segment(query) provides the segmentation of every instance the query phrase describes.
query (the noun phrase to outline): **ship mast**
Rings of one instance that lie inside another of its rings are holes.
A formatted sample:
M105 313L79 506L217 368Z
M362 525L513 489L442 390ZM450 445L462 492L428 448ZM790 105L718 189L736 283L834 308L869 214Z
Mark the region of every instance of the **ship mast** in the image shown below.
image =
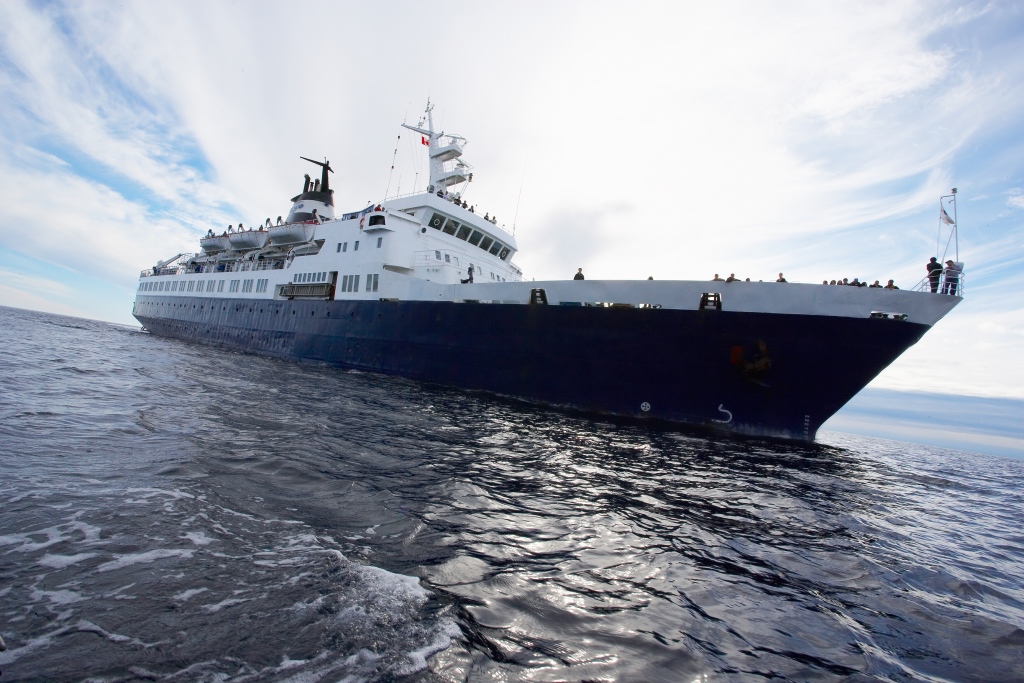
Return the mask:
M433 128L432 117L433 104L428 101L424 116L416 126L403 123L402 127L420 133L428 148L429 168L429 177L428 192L445 191L451 186L472 180L471 167L460 159L466 140L462 136L435 132ZM446 170L446 162L455 160L455 164Z

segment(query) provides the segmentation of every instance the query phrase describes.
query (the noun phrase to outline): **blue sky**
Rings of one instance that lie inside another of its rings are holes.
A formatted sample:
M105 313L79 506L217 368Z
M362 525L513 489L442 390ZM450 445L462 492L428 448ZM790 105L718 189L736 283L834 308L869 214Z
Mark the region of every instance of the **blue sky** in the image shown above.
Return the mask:
M967 269L967 300L872 384L878 389L1024 399L1024 295L1024 58L1024 6L1017 2L702 3L530 2L501 5L467 2L416 3L5 2L0 3L0 297L1 304L129 323L137 271L181 251L197 251L200 233L241 221L250 225L284 213L308 167L298 156L331 158L339 209L359 208L384 196L396 148L390 192L423 189L426 168L421 147L399 124L416 121L430 96L439 128L468 137L466 158L476 169L466 197L510 227L515 216L520 266L535 279L570 277L579 265L593 278L709 279L716 271L764 280L783 270L792 282L847 276L915 284L934 250L939 196L959 188L960 252Z

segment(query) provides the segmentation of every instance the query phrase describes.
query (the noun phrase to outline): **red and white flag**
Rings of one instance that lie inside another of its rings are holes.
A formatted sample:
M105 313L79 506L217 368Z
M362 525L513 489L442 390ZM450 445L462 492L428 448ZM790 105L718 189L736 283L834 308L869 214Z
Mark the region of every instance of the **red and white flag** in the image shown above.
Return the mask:
M424 136L421 136L421 141L422 145L429 146L429 142L427 140Z

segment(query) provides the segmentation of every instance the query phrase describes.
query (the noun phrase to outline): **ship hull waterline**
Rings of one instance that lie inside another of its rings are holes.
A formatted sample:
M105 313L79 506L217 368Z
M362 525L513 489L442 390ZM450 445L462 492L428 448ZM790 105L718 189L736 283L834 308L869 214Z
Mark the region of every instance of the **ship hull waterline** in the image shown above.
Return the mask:
M193 297L139 296L133 315L153 334L274 357L403 376L425 382L496 393L591 412L706 426L746 434L813 441L819 426L928 330L930 326L897 320L719 311L406 301L201 299Z

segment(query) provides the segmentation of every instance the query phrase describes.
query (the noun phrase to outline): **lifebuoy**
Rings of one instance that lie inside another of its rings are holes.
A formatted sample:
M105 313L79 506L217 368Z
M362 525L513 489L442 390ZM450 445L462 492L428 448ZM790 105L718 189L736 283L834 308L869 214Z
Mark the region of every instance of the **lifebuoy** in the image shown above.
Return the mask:
M361 230L363 229L365 220L366 218L365 214L360 218L359 229Z

